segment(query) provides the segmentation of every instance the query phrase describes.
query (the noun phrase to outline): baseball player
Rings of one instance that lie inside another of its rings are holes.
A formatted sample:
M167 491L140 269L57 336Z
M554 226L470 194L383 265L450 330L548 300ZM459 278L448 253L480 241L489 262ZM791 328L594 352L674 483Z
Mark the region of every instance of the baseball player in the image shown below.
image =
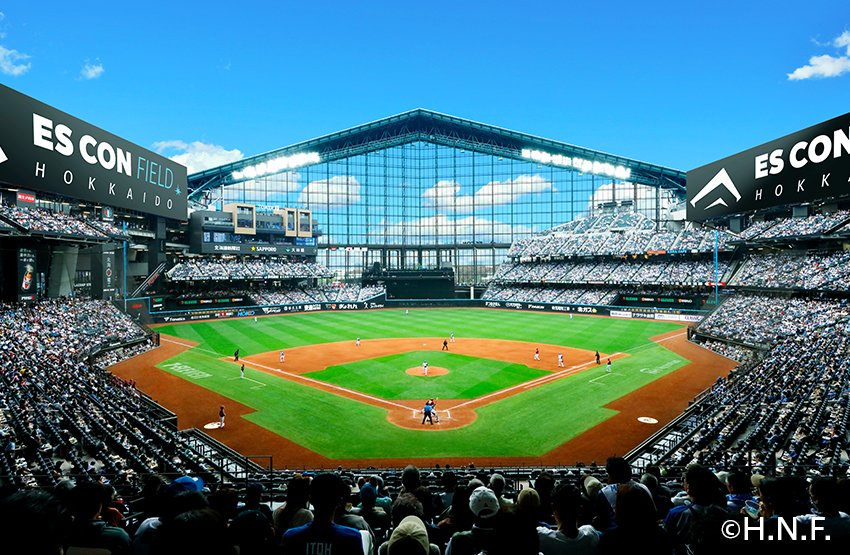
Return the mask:
M454 335L452 332L450 335L450 342L454 343L455 341Z
M359 335L356 340L356 345L357 347L361 346L361 341Z
M243 379L244 379L244 373L245 367L244 362L241 366L240 373L240 378Z
M558 367L564 367L563 357L562 353L559 352L558 355Z
M280 363L284 363L285 361L285 355L284 350L281 349L280 352Z
M436 408L436 403L434 398L432 398L425 404L430 404L434 418L439 425L440 422L439 417Z
M611 373L612 369L611 371L612 366L610 358L609 358L607 362L606 371L609 373Z
M534 356L534 360L540 361L539 352L539 348L536 348Z
M220 426L218 427L223 428L225 425L225 417L226 415L224 406L220 406L220 410L219 414L220 420Z
M423 373L426 377L427 375L428 365L427 360L425 361L423 361Z

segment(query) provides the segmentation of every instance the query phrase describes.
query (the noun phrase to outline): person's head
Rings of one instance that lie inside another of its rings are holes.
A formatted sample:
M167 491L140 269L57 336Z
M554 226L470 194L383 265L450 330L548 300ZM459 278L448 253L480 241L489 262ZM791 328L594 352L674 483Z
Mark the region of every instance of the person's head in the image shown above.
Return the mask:
M268 554L274 544L274 531L266 516L258 510L247 510L240 513L229 526L228 531L234 544L239 546L239 555Z
M232 555L236 552L232 542L227 533L227 524L218 512L206 508L183 512L160 526L151 549L151 554L162 555L183 555L187 553L202 553L206 555Z
M75 519L86 520L95 519L99 517L105 501L107 493L103 485L97 482L86 482L77 485L70 491L68 501L69 507Z
M539 513L541 502L538 492L534 489L529 487L521 490L517 497L516 508L517 512L535 516Z
M388 555L428 555L430 547L426 528L422 520L415 516L408 516L402 519L393 531L388 542L388 547L387 551Z
M480 521L489 519L495 516L499 511L500 507L498 499L493 491L483 486L475 489L470 496L469 501L469 507L479 522Z
M456 527L462 530L468 530L472 525L475 517L470 508L469 503L470 498L473 488L464 485L460 485L456 487L451 506L451 521Z
M817 510L822 514L831 516L837 514L839 511L840 500L837 482L834 478L826 477L816 477L812 482L809 489L812 502Z
M621 457L609 457L606 462L606 469L608 476L608 484L619 484L627 482L631 480L632 474L631 467L625 459Z
M420 472L418 468L412 465L408 465L402 472L402 484L406 492L412 492L421 485Z
M640 483L646 486L653 495L657 495L659 483L658 479L654 476L650 474L643 474L640 479Z
M447 471L442 473L441 479L442 485L444 489L448 492L453 492L457 484L457 477L455 473L451 471Z
M584 492L588 499L595 502L596 499L599 493L603 488L603 484L597 479L590 475L584 476L583 484Z
M780 516L784 517L795 516L796 508L796 501L793 489L791 484L787 478L778 478L766 477L760 481L758 489L764 516Z
M61 553L62 544L72 526L72 516L57 497L43 491L29 490L18 492L0 500L0 534L4 539L4 548L10 553L25 553L33 555L56 555Z
M656 525L656 509L649 493L642 487L634 483L628 482L618 486L615 506L614 517L618 526L643 528Z
M574 525L580 516L582 504L582 498L581 493L577 487L565 481L561 481L556 484L552 491L550 500L554 515L558 523L570 526Z
M727 477L727 489L731 494L738 495L749 494L752 490L752 485L750 477L748 475L738 472L731 472Z
M287 485L286 498L287 507L291 506L295 508L306 508L308 503L310 487L310 480L303 477L295 477L290 479Z
M701 465L694 463L687 468L684 479L684 487L693 502L700 505L708 505L720 502L723 490L722 485L716 476L706 468Z
M359 494L360 499L363 506L367 508L374 506L377 498L377 489L372 485L366 482L361 488Z
M209 499L210 507L218 512L227 522L236 516L236 511L238 504L238 495L235 489L227 487L221 487L216 490Z
M313 478L310 485L310 490L309 499L314 508L314 514L318 517L327 517L331 516L339 505L347 498L350 493L350 488L345 484L340 476L328 473L322 473Z
M166 522L175 518L182 513L194 510L199 510L208 508L209 504L204 494L199 491L183 491L173 496L164 506L161 517L162 522Z
M245 502L247 506L255 507L261 502L262 494L264 490L264 486L260 483L254 482L249 485L246 489L245 498Z
M391 505L391 509L393 522L398 523L402 521L405 517L412 516L416 516L424 521L425 515L424 509L422 503L411 493L401 493Z
M490 489L495 493L497 497L501 497L504 491L506 484L505 478L499 473L495 473L490 476L489 485Z

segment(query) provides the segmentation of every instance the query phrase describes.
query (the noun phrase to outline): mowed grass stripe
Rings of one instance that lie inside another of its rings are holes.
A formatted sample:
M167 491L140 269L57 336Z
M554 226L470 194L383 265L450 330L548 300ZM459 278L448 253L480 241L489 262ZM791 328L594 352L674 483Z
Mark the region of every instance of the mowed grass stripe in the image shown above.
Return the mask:
M354 340L358 335L365 340L377 338L446 337L453 332L457 338L482 338L503 339L559 345L609 353L624 351L649 342L648 337L681 328L679 324L647 320L625 320L576 316L571 319L564 314L528 313L473 309L450 309L428 310L417 309L405 315L404 310L294 314L261 318L256 325L251 318L218 322L211 321L163 326L160 332L200 342L202 347L218 352L223 356L230 356L237 347L246 355L305 345ZM264 335L251 336L251 326L258 326L261 321ZM233 338L248 337L244 345L237 345ZM227 332L209 333L227 327ZM239 331L240 335L233 335L230 330Z

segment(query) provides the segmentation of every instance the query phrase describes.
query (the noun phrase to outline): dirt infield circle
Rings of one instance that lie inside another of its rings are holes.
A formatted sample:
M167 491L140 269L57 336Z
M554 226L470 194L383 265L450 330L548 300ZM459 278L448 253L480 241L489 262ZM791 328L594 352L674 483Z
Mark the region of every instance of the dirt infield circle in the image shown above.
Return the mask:
M435 367L429 366L428 368L427 375L423 373L423 368L420 366L406 369L405 372L410 375L428 377L432 377L444 375L449 373L448 369L441 367Z

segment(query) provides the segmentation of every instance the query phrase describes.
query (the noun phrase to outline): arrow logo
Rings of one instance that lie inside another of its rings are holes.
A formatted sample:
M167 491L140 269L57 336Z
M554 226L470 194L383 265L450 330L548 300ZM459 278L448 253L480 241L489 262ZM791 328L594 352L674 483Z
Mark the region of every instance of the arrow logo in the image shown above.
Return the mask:
M741 196L727 172L723 167L696 196L691 200L691 204L695 207L696 203L713 191L715 189L722 186L734 195L736 202L741 200ZM707 210L718 205L722 205L728 207L728 205L723 198L719 198L704 209Z
M2 163L8 160L8 157L7 157L2 149L2 147L0 147L0 163Z

